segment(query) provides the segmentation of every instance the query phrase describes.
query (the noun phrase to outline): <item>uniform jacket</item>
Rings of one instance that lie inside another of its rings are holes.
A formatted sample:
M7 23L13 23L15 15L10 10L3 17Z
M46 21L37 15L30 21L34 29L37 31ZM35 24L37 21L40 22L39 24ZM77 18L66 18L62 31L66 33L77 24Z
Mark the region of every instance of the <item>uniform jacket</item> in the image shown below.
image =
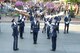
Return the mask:
M64 20L65 24L69 24L71 20L71 18L67 17L65 17Z
M13 35L14 36L18 36L18 25L16 24L15 26L14 22L11 26L13 30L12 36Z
M39 21L36 21L36 25L34 21L33 20L32 26L33 32L38 32L40 28L40 24Z
M52 28L52 37L57 37L57 30L56 25L53 25Z

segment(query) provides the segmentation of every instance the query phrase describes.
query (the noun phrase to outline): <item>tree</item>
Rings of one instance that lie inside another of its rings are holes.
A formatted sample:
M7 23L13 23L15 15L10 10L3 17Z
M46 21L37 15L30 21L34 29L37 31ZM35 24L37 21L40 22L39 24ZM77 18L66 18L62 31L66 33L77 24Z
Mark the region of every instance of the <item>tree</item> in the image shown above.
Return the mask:
M67 2L76 3L80 3L80 0L67 0Z
M76 7L76 11L75 14L78 14L79 12L79 10L80 6L79 8L80 0L68 0L66 1L71 3L72 4L76 4L74 5L79 4L77 6L79 7ZM72 12L73 12L72 8L71 11Z
M24 2L29 1L31 0L22 0Z
M44 2L51 1L49 0L44 0Z
M4 2L10 2L10 0L4 0Z

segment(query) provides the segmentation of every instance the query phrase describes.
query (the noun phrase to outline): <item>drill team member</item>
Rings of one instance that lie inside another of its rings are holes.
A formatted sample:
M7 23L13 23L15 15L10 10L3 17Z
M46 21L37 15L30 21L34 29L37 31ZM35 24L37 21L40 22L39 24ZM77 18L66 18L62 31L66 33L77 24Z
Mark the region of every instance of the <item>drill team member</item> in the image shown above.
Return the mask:
M23 39L23 35L25 23L24 25L24 19L23 18L17 22L19 22L19 28L20 38Z
M33 44L37 44L38 33L40 28L40 24L38 20L36 19L38 18L35 18L32 24L33 32Z
M12 25L11 26L13 30L13 31L12 35L14 39L13 46L13 50L16 51L18 50L18 26L16 22L15 23L15 19L12 20Z
M69 32L69 26L71 19L70 17L66 16L64 19L65 26L64 29L64 34Z
M52 50L50 51L55 51L56 49L56 45L57 33L56 25L52 24L51 29L51 36L52 46Z

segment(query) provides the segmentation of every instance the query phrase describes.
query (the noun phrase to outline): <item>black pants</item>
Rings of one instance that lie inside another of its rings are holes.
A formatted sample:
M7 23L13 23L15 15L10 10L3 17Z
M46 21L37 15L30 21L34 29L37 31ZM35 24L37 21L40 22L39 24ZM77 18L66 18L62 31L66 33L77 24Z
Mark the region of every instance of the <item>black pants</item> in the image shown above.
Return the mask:
M50 30L47 30L47 38L50 39Z
M31 20L31 30L33 29L32 26L33 28L32 24L33 22Z
M42 31L43 32L41 33L46 32L46 25L45 23Z
M18 49L18 37L16 36L12 37L14 38L13 45L13 50Z
M66 33L68 33L69 29L69 24L65 24L64 33L68 32Z
M61 23L58 23L57 28L58 34L59 32L59 24Z
M33 32L33 39L35 45L37 42L38 32Z
M0 16L0 21L1 19L1 14Z
M23 34L24 32L24 26L23 28Z
M30 33L32 33L33 28L32 21L31 22L31 27L30 31L31 29Z
M20 32L20 38L24 37L23 36L23 33L24 27L21 27L19 28Z
M52 50L56 50L56 37L52 37Z

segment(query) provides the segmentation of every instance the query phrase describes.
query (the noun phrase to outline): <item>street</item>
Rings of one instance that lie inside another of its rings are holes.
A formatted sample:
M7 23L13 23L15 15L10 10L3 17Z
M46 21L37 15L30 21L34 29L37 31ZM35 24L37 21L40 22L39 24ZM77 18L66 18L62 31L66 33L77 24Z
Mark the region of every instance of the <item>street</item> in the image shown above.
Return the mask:
M24 39L20 39L19 37L19 51L13 51L13 39L12 34L11 23L1 23L1 27L0 40L0 53L80 53L80 25L78 24L70 24L70 29L69 34L64 34L63 31L64 28L64 24L60 24L60 33L58 34L57 41L57 48L55 52L49 50L51 50L51 40L48 40L46 34L47 33L42 33L43 23L39 24L41 25L40 28L41 28L38 36L38 44L36 45L33 44L33 36L34 35L30 34L30 23L26 23L25 28L24 35Z

